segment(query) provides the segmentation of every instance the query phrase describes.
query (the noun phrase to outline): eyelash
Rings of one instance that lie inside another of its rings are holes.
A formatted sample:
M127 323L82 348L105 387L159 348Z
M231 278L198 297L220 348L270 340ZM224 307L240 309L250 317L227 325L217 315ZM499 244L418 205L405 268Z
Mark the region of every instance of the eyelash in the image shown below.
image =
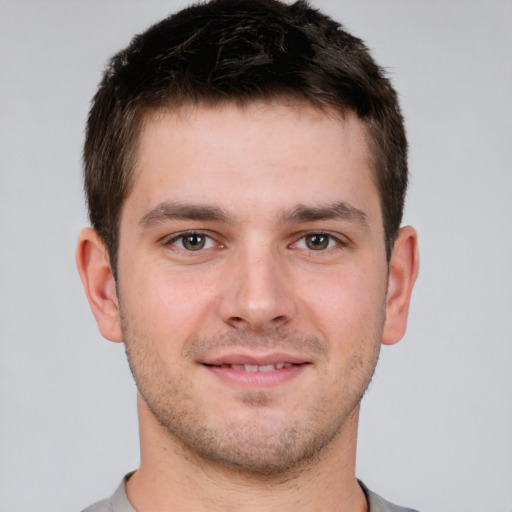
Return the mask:
M347 245L347 243L335 236L330 233L326 232L319 231L317 232L309 232L302 235L298 240L298 241L292 244L293 247L298 247L299 243L304 242L304 245L307 245L307 241L306 241L308 237L318 237L322 238L325 237L327 242L327 246L323 248L316 248L316 249L309 247L303 247L301 248L313 252L322 252L327 251L336 247L343 247Z
M205 244L208 244L208 241L216 243L214 239L210 236L204 232L200 231L186 231L188 232L183 232L176 235L167 240L165 243L166 246L173 246L183 251L192 253L194 252L200 252L205 249L209 249L213 247L201 247L196 251L192 249L188 249L183 245L186 239L194 236L201 237L205 240ZM176 243L181 240L182 246L178 247ZM223 244L219 244L221 248Z
M301 234L297 241L289 245L289 247L301 249L313 252L325 252L338 246L343 247L347 245L347 243L339 238L327 232L317 231ZM216 242L214 238L202 231L189 231L185 232L182 232L172 237L165 242L165 246L173 246L180 250L188 253L201 252L208 249L212 249L214 246L201 246L196 250L190 249L184 246L185 242L188 237L196 237L204 239L204 245L218 244L220 248L224 248L223 244ZM322 248L312 248L307 246L307 237L317 237L321 238L326 237L327 246ZM305 247L298 247L302 241ZM176 244L181 240L181 247Z

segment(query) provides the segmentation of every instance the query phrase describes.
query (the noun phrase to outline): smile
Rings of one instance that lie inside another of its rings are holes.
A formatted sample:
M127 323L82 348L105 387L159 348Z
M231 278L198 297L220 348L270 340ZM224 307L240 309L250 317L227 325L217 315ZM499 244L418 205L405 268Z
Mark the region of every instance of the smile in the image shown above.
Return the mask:
M293 357L288 358L282 357L278 357L273 362L267 358L258 361L244 356L232 356L223 358L223 360L203 362L202 365L211 375L228 385L248 390L268 389L278 387L297 378L308 368L312 366L311 363L299 359L292 361Z
M234 364L212 365L207 366L215 366L219 368L228 368L232 369L236 371L242 371L251 373L260 372L270 372L287 368L294 366L293 363L277 363L273 364L258 365L254 364Z

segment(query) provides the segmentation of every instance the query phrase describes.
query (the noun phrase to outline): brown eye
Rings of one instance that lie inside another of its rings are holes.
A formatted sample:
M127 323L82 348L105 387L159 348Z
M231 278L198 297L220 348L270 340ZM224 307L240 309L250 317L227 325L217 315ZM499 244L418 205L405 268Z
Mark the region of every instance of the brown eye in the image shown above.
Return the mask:
M190 231L188 232L184 232L177 234L172 238L166 241L165 245L178 250L183 254L195 252L199 253L205 250L219 248L217 249L223 248L223 245L218 243L214 238L203 232L199 231Z
M201 234L193 233L185 235L181 238L182 244L184 248L191 251L195 251L200 250L204 248L206 244L206 236Z
M315 250L321 250L326 249L329 245L330 240L330 236L325 234L319 233L308 235L305 238L305 242L308 249Z

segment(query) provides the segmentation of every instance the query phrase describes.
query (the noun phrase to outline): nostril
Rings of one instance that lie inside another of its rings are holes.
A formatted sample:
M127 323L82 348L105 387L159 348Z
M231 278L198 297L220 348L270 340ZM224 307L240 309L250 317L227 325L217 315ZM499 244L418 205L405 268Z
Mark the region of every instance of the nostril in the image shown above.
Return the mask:
M243 318L236 316L238 317L231 317L228 322L237 327L239 327L247 323Z
M239 316L234 316L230 317L227 323L233 327L237 329L252 329L257 330L274 329L280 327L286 323L287 323L287 319L286 315L280 315L266 321L262 320L255 319L249 320Z

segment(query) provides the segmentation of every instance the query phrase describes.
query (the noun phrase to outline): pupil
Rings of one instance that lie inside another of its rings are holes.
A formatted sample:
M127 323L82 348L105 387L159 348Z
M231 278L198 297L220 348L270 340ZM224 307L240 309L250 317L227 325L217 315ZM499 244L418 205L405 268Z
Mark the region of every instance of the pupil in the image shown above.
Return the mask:
M198 234L194 234L187 236L184 241L184 244L186 248L192 250L196 250L201 249L204 245L205 241L203 236Z
M313 235L309 236L307 240L309 248L317 250L326 248L328 244L328 238L326 235L316 234L317 235Z

